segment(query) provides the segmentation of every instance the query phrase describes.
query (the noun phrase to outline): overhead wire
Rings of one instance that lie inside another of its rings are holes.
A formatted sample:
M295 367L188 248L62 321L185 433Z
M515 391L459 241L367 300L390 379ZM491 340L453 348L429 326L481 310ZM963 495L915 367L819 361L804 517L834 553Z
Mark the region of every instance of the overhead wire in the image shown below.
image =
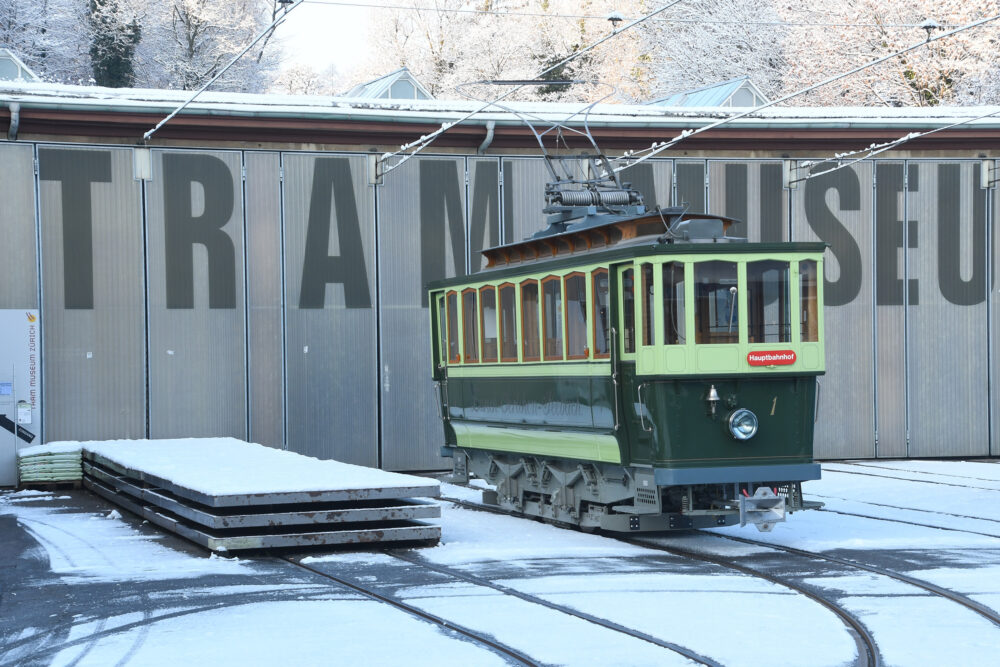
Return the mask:
M152 128L143 134L141 143L145 144L159 129L176 116L221 77L225 74L228 69L247 53L259 42L264 39L268 39L273 33L286 19L290 12L302 4L304 0L293 0L282 8L281 13L275 15L271 23L261 32L244 48L224 66L208 81L179 106Z
M406 153L399 161L391 165L384 166L378 171L379 175L383 176L402 165L430 144L439 136L452 127L469 119L504 100L523 88L527 84L522 84L513 87L505 93L486 103L455 121L443 123L437 130L412 142L402 145L398 151L387 152L380 155L380 164L385 165L386 161L401 154ZM674 6L683 0L673 0L673 1L613 31L582 49L575 51L567 57L539 72L532 78L536 80L540 79L547 74L558 69L607 41L644 22Z
M859 72L940 40L999 19L1000 15L994 15L970 23L950 31L945 32L935 37L929 37L923 41L828 78L777 99L691 130L685 130L671 140L654 144L650 147L637 152L628 152L616 159L627 163L615 169L616 173L632 167L668 149L687 138L713 129L725 124L751 115L762 110L784 102ZM638 153L642 157L635 158Z
M871 158L877 155L897 147L902 144L931 134L994 116L1000 114L1000 109L991 112L959 121L923 132L915 132L909 133L899 138L882 144L872 145L866 148L818 161L805 161L795 167L799 169L811 169L823 164L836 161L840 162L846 157L865 153L861 156L839 164L835 167L818 172L808 174L800 178L790 179L788 183L795 183L822 176Z

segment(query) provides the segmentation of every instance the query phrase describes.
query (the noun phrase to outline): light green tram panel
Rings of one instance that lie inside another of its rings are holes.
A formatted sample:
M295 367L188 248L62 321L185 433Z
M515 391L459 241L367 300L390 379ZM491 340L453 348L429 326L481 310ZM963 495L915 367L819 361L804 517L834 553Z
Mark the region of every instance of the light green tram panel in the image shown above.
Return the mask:
M610 374L610 339L597 341L602 332L594 297L598 287L595 275L616 271L618 285L632 281L640 297L621 291L604 295L603 311L609 314L614 299L620 360L635 363L638 375L681 377L711 374L772 374L791 371L818 374L825 372L823 345L823 256L820 244L785 244L769 247L759 243L736 246L708 248L672 246L636 249L623 258L620 251L602 253L604 261L546 262L478 274L473 281L447 280L448 288L431 290L429 302L435 304L432 331L436 344L435 365L453 377L597 376ZM569 281L582 277L584 307L579 328L586 342L582 349L571 349ZM546 337L547 316L543 288L558 284L557 300L561 305L558 322L562 329L558 336ZM513 300L513 321L506 326L516 334L516 343L504 354L505 323L501 290ZM718 264L728 268L732 278L711 275ZM524 285L538 286L534 289L526 299ZM724 287L731 282L730 293L708 287ZM550 346L552 339L560 346L554 353ZM536 339L524 340L530 331Z

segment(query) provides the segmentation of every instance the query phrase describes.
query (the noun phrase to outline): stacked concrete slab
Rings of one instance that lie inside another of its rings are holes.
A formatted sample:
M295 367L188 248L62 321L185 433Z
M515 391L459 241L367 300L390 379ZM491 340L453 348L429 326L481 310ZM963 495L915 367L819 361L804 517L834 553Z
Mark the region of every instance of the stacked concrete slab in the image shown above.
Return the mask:
M313 458L227 438L200 439L85 442L82 448L84 485L97 494L159 526L217 552L258 549L369 543L438 542L441 527L422 521L440 516L440 505L428 499L439 495L438 481Z

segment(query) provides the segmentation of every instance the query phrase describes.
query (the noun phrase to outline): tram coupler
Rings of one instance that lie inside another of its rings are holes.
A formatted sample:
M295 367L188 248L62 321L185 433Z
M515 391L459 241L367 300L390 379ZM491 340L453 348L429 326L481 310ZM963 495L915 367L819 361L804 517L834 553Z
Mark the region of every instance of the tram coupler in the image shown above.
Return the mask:
M750 524L755 525L760 532L770 532L775 523L786 521L786 516L785 498L777 495L769 488L761 486L756 489L753 496L739 496L740 527Z

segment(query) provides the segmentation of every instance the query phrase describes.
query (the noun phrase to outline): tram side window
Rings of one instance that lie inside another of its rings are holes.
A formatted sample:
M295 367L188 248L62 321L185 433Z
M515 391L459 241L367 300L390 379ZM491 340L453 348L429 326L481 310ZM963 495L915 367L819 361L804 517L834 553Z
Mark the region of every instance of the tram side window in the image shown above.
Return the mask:
M697 262L694 269L695 289L695 310L696 344L722 344L739 342L738 284L737 264L733 262L719 261Z
M445 299L441 297L436 297L438 309L437 319L439 339L438 343L439 347L438 353L440 361L437 363L443 363L448 358L446 353L448 345L447 340L448 340L446 327L447 325L447 316L445 304Z
M575 359L587 358L589 352L587 345L587 303L585 277L581 272L568 275L565 279L566 309L566 332L568 351L568 358Z
M625 353L635 353L635 307L634 270L630 268L622 273L622 291L623 327L623 340Z
M686 340L685 329L686 324L684 286L685 268L682 262L669 262L662 265L663 302L664 318L665 344L685 344Z
M478 318L477 301L477 292L473 289L469 289L462 292L463 302L464 351L464 361L468 363L473 363L478 362L479 358L478 349L477 322Z
M750 343L775 342L791 342L791 314L789 272L789 262L774 260L765 260L747 263L748 316L748 338Z
M517 361L517 340L516 317L515 286L508 283L499 287L500 298L500 351L501 361L506 362Z
M642 289L642 344L646 346L655 345L654 300L654 288L653 265L650 263L643 263L641 267Z
M595 358L605 358L609 356L609 275L607 269L597 269L592 273L593 305L593 313L592 317L594 333Z
M801 295L801 342L817 342L819 337L818 289L817 261L813 260L806 260L799 263L799 279Z
M449 363L457 363L461 361L460 352L460 344L458 338L458 309L457 305L458 301L456 292L449 292L447 295L447 326L448 348L448 359Z
M482 362L497 362L498 353L496 294L495 287L487 286L480 289L481 320L480 322Z
M523 361L538 361L540 357L539 343L538 298L538 283L534 281L521 282L521 309L523 357Z
M543 318L544 360L561 360L563 356L563 319L562 280L557 276L550 276L542 280L543 302Z

